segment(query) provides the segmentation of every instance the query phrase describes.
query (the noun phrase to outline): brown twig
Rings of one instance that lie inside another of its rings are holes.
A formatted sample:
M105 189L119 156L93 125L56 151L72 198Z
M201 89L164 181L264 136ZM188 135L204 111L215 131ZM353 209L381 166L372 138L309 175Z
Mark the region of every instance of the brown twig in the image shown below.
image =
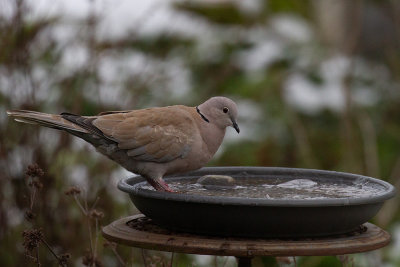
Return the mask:
M227 261L228 263L229 256L226 256L223 264L223 267L226 267Z
M61 266L66 266L66 265L63 261L61 257L56 254L52 248L47 242L44 238L41 238L41 242L48 248L51 253L58 261Z
M131 259L132 267L133 267L134 263L134 248L131 248Z
M61 257L56 254L52 248L47 242L44 238L43 234L41 229L33 229L31 230L25 230L23 234L24 238L24 244L26 252L27 252L26 255L34 260L38 265L39 266L41 266L39 258L39 244L42 243L46 246L51 253L57 260L61 266L65 266L65 258L62 259ZM32 251L32 249L35 249L35 257L33 257L27 253L30 251Z
M141 249L141 253L143 261L144 266L147 267L148 266L147 263L145 256L145 254L144 249Z
M105 241L104 245L102 246L110 248L111 250L117 258L119 262L122 266L127 266L127 265L119 254L116 248L117 248L117 244L115 242ZM133 264L133 259L132 262Z
M38 267L42 266L41 265L39 258L39 246L37 246L36 249L36 262Z
M373 123L370 117L366 114L361 113L358 117L363 142L364 150L365 165L366 175L374 177L380 177L380 172L378 156L377 140L376 133Z
M30 211L32 211L35 198L36 192L36 188L34 187L31 192L30 203Z
M93 244L92 232L90 220L89 216L87 216L86 219L88 227L89 234L90 244L90 251L92 255L94 255Z
M76 187L72 187L65 192L66 195L75 197L74 199L85 218L87 224L89 235L89 254L84 257L85 264L90 266L98 264L99 262L97 258L98 237L99 233L99 219L103 218L104 214L94 209L98 202L100 198L98 196L95 201L89 210L88 206L87 195L86 191L83 191L84 193L83 202L83 206L78 196L82 192L82 190ZM93 237L92 228L92 224L91 220L94 220L95 224L95 232L96 234L94 239Z
M76 195L74 195L74 198L78 206L84 215L87 216L87 212L80 202Z
M172 252L171 255L170 263L169 266L172 267L173 265L174 256L174 252Z
M99 233L98 228L98 218L95 218L95 231L96 231L94 247L94 256L96 259L97 255L97 251L98 237Z
M361 172L361 165L355 154L356 148L356 139L353 122L353 115L354 111L353 106L353 101L351 91L354 75L355 63L354 56L356 55L359 44L362 28L361 17L362 7L363 9L362 1L358 0L354 2L353 11L351 31L347 34L348 37L344 47L344 53L350 58L350 62L347 74L343 79L342 86L342 93L343 93L345 102L344 111L341 116L344 142L343 148L344 152L343 162L347 171L356 172Z
M386 201L380 212L379 212L377 216L377 220L380 226L386 227L397 213L399 209L399 197L397 194L393 199ZM393 184L396 188L400 188L400 155L399 155L393 167L388 181Z
M100 198L101 197L97 197L95 201L90 209L90 210L94 210Z

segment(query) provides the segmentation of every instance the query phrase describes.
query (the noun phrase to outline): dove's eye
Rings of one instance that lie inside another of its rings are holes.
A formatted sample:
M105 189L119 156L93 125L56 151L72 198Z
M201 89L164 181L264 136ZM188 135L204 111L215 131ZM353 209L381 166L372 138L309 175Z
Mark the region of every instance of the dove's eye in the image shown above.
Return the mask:
M226 113L230 110L226 107L224 107L223 110L224 113Z

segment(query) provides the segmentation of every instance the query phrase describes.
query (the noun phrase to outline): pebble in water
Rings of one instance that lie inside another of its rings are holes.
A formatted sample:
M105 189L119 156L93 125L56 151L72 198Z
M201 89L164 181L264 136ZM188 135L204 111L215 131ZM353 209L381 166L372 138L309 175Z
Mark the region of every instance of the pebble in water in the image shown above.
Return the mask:
M197 181L197 183L207 187L212 186L234 186L235 182L235 180L233 177L224 175L207 175L200 177Z

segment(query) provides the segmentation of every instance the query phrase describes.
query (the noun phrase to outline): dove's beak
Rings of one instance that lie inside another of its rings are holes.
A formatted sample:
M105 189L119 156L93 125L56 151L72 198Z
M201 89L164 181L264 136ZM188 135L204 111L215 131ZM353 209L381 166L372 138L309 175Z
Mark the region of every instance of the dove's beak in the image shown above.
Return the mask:
M240 130L238 124L237 125L236 121L232 120L233 126L233 128L238 132L236 133L240 133Z

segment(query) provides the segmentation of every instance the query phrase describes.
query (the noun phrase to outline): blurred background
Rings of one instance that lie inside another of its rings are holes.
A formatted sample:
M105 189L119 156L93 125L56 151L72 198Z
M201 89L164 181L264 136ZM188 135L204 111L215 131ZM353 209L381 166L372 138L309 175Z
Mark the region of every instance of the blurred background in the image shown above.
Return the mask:
M131 109L178 104L197 105L213 95L229 96L239 104L241 135L228 128L226 139L209 166L238 165L313 168L358 173L386 180L400 189L400 1L357 0L285 1L276 0L188 1L154 0L141 1L123 0L0 0L0 266L36 266L26 253L22 231L41 227L45 239L57 254L69 253L68 266L96 265L101 266L144 266L165 266L170 263L171 254L110 245L98 235L96 262L84 262L90 245L90 231L96 237L95 222L81 212L74 198L95 206L104 216L98 216L99 225L106 225L115 220L137 212L126 194L116 189L117 182L130 174L79 139L55 130L17 123L7 118L6 109L28 109L51 113L68 112L92 116L102 111ZM387 202L372 222L392 233L393 239L389 246L378 251L343 257L296 257L296 266L340 266L344 264L356 266L400 266L400 204L397 198ZM175 254L173 266L235 266L234 258ZM30 163L37 163L45 173L40 179L43 187L36 190L34 205L30 208L33 188L24 174ZM42 243L38 253L42 266L57 266L57 261ZM286 259L255 258L253 265L295 266ZM72 186L78 186L82 192L74 197L63 194ZM34 219L26 220L27 211L34 212Z

